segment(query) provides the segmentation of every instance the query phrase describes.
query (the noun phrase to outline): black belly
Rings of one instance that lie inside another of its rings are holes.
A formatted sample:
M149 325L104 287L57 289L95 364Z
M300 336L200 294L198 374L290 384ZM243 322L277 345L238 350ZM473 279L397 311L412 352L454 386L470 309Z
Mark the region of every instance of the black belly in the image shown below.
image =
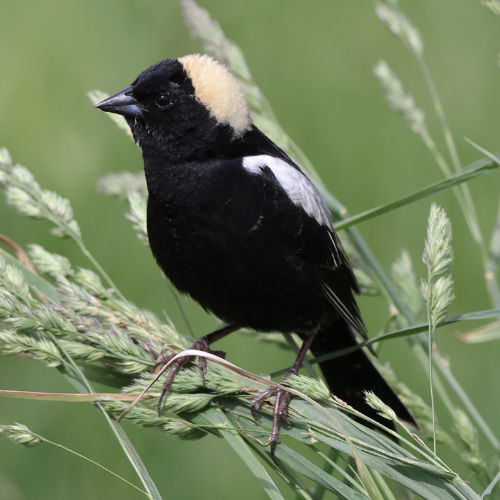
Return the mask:
M288 240L276 228L259 225L252 227L228 228L229 221L208 219L194 220L180 210L173 213L163 204L156 203L151 197L148 206L148 231L151 249L158 263L166 275L179 290L190 295L204 307L228 323L235 323L263 331L309 331L321 323L330 321L334 312L323 296L316 271L308 264L302 260Z

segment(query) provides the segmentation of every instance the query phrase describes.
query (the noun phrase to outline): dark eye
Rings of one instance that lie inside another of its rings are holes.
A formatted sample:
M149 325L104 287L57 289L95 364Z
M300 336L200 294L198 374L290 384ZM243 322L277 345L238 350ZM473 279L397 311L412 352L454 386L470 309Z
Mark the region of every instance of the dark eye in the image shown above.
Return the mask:
M160 108L165 108L170 104L170 100L168 95L164 93L160 93L162 94L158 94L155 98L155 104Z

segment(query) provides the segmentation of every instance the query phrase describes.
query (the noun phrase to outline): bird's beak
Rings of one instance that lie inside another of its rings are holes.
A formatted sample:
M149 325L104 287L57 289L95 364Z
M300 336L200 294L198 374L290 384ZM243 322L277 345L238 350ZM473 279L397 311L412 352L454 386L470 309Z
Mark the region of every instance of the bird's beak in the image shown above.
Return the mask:
M131 95L133 90L131 86L126 88L96 104L95 107L103 111L122 115L126 117L137 117L142 116L142 111L138 104L136 99Z

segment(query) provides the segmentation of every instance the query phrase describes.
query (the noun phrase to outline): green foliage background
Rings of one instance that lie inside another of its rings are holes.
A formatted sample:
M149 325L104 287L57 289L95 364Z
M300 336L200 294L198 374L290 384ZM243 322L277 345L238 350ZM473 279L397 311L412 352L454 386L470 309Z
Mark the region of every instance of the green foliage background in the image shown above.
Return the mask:
M181 331L188 331L160 272L148 251L136 238L124 216L125 205L95 193L95 182L104 174L114 171L141 169L140 151L100 113L93 109L84 93L96 87L112 93L129 84L139 71L161 58L174 57L200 50L185 28L177 1L86 0L27 2L3 2L0 8L0 143L8 147L16 161L29 167L42 185L69 197L89 248L128 298L155 312L167 311ZM421 107L429 109L429 98L413 60L374 15L372 3L343 0L308 3L277 1L229 2L200 1L244 52L255 79L271 103L283 127L310 158L326 184L353 214L393 199L442 177L428 152L394 112L390 111L371 69L380 58L387 59ZM498 113L500 74L497 64L499 21L479 3L452 0L405 2L400 5L419 29L424 40L425 56L445 106L464 166L479 156L461 137L467 136L493 152L499 150L500 117ZM127 431L165 498L234 498L259 498L264 493L224 442L211 437L195 442L181 441L127 425ZM134 498L135 492L89 465L43 445L30 450L0 440L0 497L5 499ZM128 463L98 413L90 405L12 400L0 401L0 423L23 422L38 433L74 448L134 480ZM498 368L500 344L464 345L451 327L437 332L439 350L448 354L454 372L494 431L500 434ZM408 249L421 276L425 273L420 262L430 201L426 200L358 226L386 270L404 247ZM456 298L451 314L490 308L479 255L450 191L437 197L452 220L454 232ZM26 359L0 358L0 388L43 391L73 391L56 371ZM75 245L51 237L43 224L17 215L0 200L0 231L22 245L37 241L50 250L67 255L73 262L86 264ZM220 345L229 352L229 359L249 370L267 373L286 366L294 356L238 333ZM416 365L404 339L384 344L380 358L388 361L402 379L428 401L428 383ZM490 235L496 216L499 193L498 174L492 174L470 183L484 235ZM365 321L372 336L382 329L387 313L383 298L364 298L360 301ZM181 298L196 337L209 331L217 322L186 298ZM429 126L437 125L430 112ZM468 471L456 470L467 480Z

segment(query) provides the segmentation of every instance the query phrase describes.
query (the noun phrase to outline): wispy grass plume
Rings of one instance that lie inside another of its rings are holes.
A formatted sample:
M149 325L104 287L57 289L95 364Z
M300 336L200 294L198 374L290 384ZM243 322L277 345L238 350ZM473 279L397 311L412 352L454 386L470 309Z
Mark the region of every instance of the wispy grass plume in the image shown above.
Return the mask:
M482 0L482 4L487 8L488 8L491 13L497 17L500 17L500 1L498 0Z
M127 219L132 223L132 226L141 242L147 246L149 243L147 232L147 201L145 196L141 193L137 191L129 191L127 198L129 205L129 211L126 215Z
M406 93L401 82L385 61L381 61L374 67L374 72L385 91L388 101L393 109L401 113L409 125L411 130L419 135L426 134L425 120L423 111L417 107L412 96Z
M137 173L125 172L107 174L97 181L97 190L102 193L109 196L115 196L121 199L125 200L130 193L140 193L146 196L147 190L144 173L142 171ZM114 115L109 113L106 115Z
M421 56L423 52L423 45L421 37L418 31L403 13L394 5L390 5L386 3L377 3L375 7L375 11L377 15L393 34L402 40L416 55Z
M413 26L395 3L390 4L379 2L374 9L381 20L395 36L399 38L414 56L429 91L435 112L439 119L441 127L453 169L457 172L461 169L461 164L453 136L451 131L438 93L430 72L423 57L423 46L418 30ZM460 185L454 192L470 230L477 244L482 248L483 241L476 214L475 208L467 185ZM420 136L441 170L447 178L452 175L452 170L443 154L441 153L427 127L419 129L411 129ZM390 88L387 94L390 101L392 93Z
M42 439L30 431L30 429L23 424L17 423L10 425L0 425L0 437L5 437L18 444L29 447L34 446L42 442Z
M420 317L423 306L422 296L419 289L413 267L410 255L406 250L403 250L399 258L392 264L392 277L396 288L401 297L407 305L414 317L418 319Z
M434 203L430 211L423 260L427 268L427 280L422 282L422 294L426 302L428 323L429 375L433 424L433 449L436 454L435 410L434 406L432 361L434 336L437 327L445 318L450 305L454 298L453 287L453 279L449 273L453 259L453 253L451 245L452 234L450 222L444 210Z

